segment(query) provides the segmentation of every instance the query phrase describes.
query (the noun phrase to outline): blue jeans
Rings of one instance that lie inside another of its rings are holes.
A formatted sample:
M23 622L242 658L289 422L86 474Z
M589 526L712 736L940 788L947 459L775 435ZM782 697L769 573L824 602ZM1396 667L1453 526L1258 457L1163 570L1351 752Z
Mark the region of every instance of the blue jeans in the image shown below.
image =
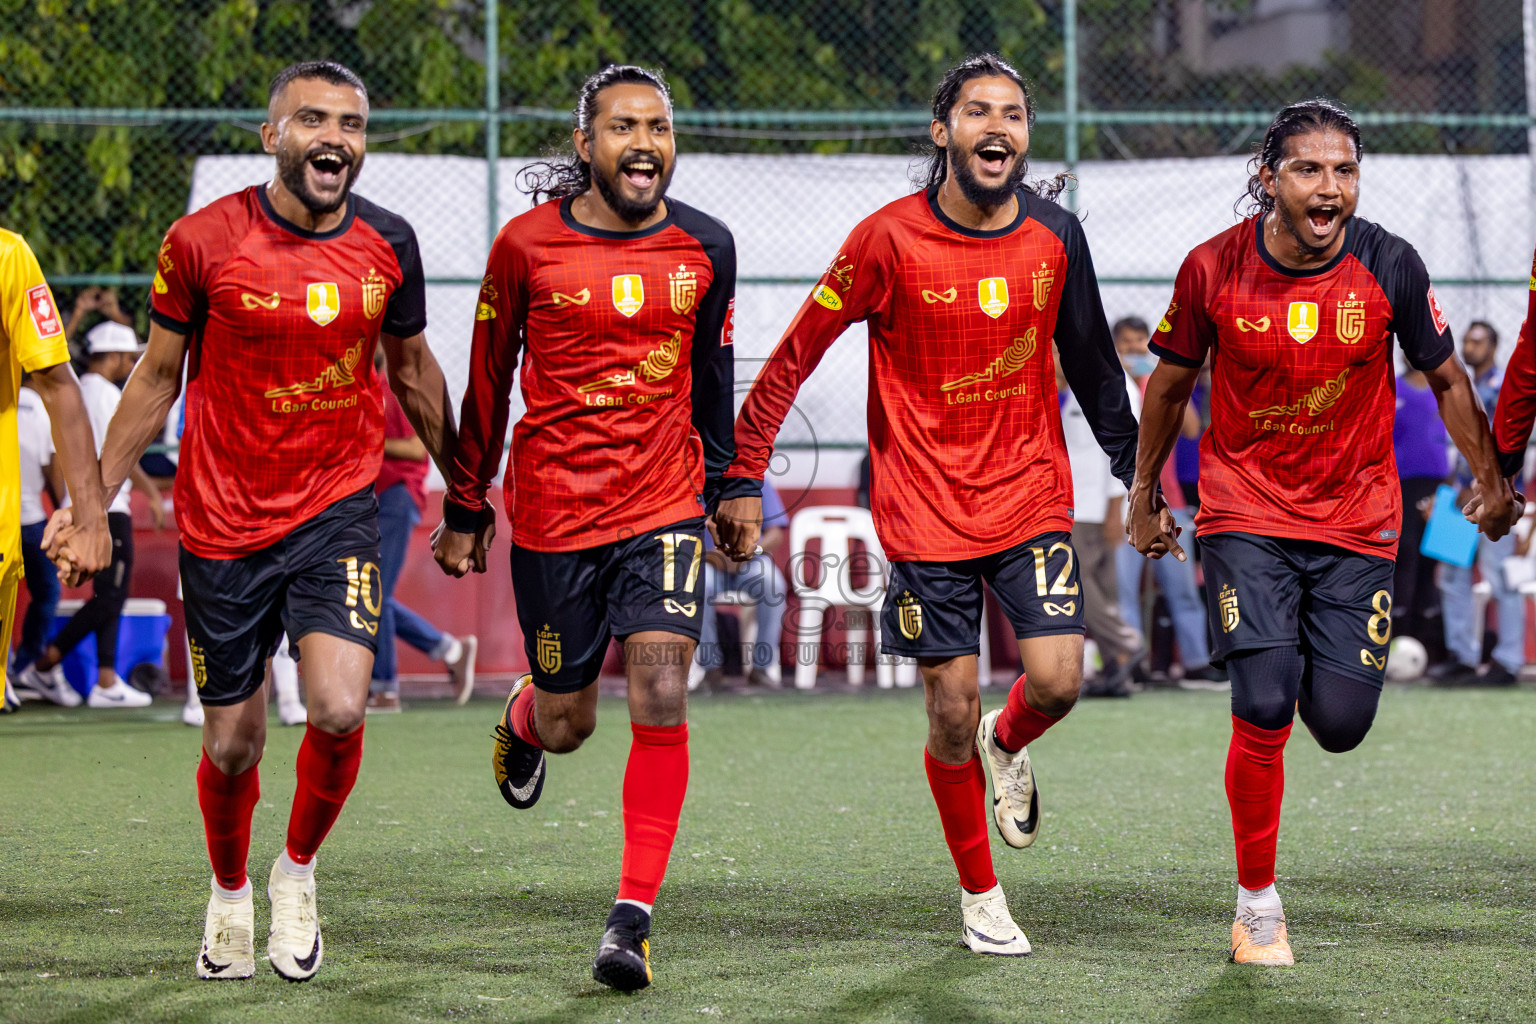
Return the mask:
M375 693L398 693L397 664L395 648L396 637L434 658L440 658L447 639L443 633L417 613L397 601L394 592L405 562L408 546L415 527L420 521L420 513L404 483L397 483L379 495L380 570L383 592L378 638L378 647L373 666L370 690Z
M786 582L782 573L767 554L760 554L744 563L738 573L723 572L706 563L704 612L697 661L704 668L717 668L723 664L723 654L718 641L718 630L712 603L719 594L730 592L741 592L753 597L757 633L749 668L766 668L778 662L786 597Z
M1119 545L1115 551L1122 618L1144 636L1141 596L1142 573L1148 562L1152 567L1155 584L1167 603L1180 653L1180 661L1187 668L1198 668L1209 664L1210 658L1206 613L1196 586L1193 561L1181 562L1170 555L1151 561L1128 545ZM1194 533L1193 515L1187 509L1174 512L1175 521L1184 529L1179 540L1188 554Z
M1497 542L1478 536L1476 562L1484 580L1489 582L1498 611L1498 642L1492 653L1492 659L1511 672L1517 674L1524 663L1524 599L1519 592L1506 587L1500 564L1504 558L1514 554L1515 538L1512 532ZM1438 569L1446 647L1463 665L1476 666L1481 663L1481 652L1474 643L1472 570L1443 562Z
M47 634L53 622L61 591L55 568L42 549L41 543L46 525L45 521L21 527L23 563L26 583L31 600L23 622L21 640L14 654L13 664L17 671L35 661L42 654Z

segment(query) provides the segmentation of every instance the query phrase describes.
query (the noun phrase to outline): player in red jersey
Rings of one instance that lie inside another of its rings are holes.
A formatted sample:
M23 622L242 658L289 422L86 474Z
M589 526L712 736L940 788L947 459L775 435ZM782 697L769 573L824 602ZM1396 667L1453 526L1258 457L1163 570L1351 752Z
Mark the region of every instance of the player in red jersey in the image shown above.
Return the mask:
M531 669L513 688L498 728L492 764L504 798L517 809L536 803L545 782L545 754L574 751L596 727L597 677L611 636L623 641L633 739L622 791L625 840L618 892L594 963L594 978L621 991L642 988L652 980L647 948L652 910L675 835L688 777L686 674L703 617L703 518L716 507L732 456L734 241L722 223L665 195L675 162L670 95L659 74L631 66L610 66L587 79L578 101L573 155L536 175L530 191L549 200L504 225L492 247L477 309L464 421L436 545L438 561L455 576L471 569L475 527L501 456L516 365L527 411L515 426L504 494L512 526L511 568L517 611Z
M247 866L252 811L260 794L257 771L266 738L265 664L285 631L303 658L310 724L297 756L298 783L283 851L268 877L272 911L267 954L276 972L290 980L306 980L319 968L323 952L315 905L314 857L355 782L362 752L364 713L380 609L376 482L383 445L383 407L371 356L377 343L385 347L390 383L428 450L444 470L455 432L444 378L425 342L424 282L415 236L405 220L349 192L364 161L368 100L356 74L333 62L308 62L287 67L273 80L262 143L278 160L273 181L224 197L172 224L160 251L152 291L150 345L127 384L105 441L100 470L107 495L115 491L161 426L186 374L186 424L176 490L181 575L194 678L206 715L197 788L214 875L197 975L203 978L249 977L254 971L253 904Z
M1082 683L1083 609L1072 542L1072 486L1055 385L1053 338L1068 380L1120 480L1130 482L1137 429L1078 220L1050 200L1058 188L1023 186L1033 106L1019 74L995 55L969 58L946 73L934 96L931 132L935 150L923 190L885 206L858 225L801 308L748 394L737 423L737 459L726 475L759 489L777 434L798 390L830 345L855 321L868 321L870 336L869 432L872 464L871 508L890 571L879 633L883 653L917 658L928 695L926 771L960 880L964 940L974 952L1027 954L1030 944L1011 917L988 848L982 752L993 773L993 816L1005 841L1018 848L1032 844L1040 827L1039 799L1026 747L1071 710ZM1026 673L1013 686L1005 709L980 716L977 661L983 580L990 585L1014 627ZM744 559L754 548L761 518L759 497L723 501L717 520L728 555Z
M1536 256L1533 256L1527 317L1520 328L1515 347L1505 368L1494 418L1493 429L1502 474L1512 482L1522 471L1527 446L1536 418L1536 352L1531 335L1532 324L1536 322ZM1468 510L1476 513L1476 507Z
M1157 491L1157 477L1175 442L1187 402L1207 354L1212 360L1212 423L1201 442L1199 536L1215 656L1224 659L1232 680L1233 731L1225 773L1236 843L1239 889L1231 942L1234 962L1275 965L1293 963L1281 901L1274 888L1276 847L1283 788L1283 751L1297 711L1323 749L1342 753L1360 744L1374 719L1386 665L1400 497L1389 426L1396 403L1391 339L1395 333L1409 363L1428 375L1449 432L1473 469L1482 500L1475 511L1480 528L1495 540L1507 532L1519 502L1501 477L1485 415L1453 345L1422 260L1407 242L1354 215L1359 193L1360 135L1346 111L1316 99L1282 109L1267 131L1248 187L1254 214L1193 250L1180 268L1172 301L1150 347L1161 358L1145 394L1135 480L1129 498L1128 533L1143 554L1184 556L1172 518Z

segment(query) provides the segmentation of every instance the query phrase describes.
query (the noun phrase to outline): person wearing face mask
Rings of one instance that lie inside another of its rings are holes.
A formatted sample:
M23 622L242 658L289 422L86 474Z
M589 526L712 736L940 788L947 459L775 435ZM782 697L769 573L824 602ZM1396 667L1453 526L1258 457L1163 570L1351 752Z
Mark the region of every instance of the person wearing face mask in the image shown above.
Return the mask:
M1153 579L1168 606L1184 672L1181 685L1187 688L1225 688L1227 675L1211 665L1205 611L1197 592L1193 563L1162 559L1152 563ZM1115 347L1125 371L1135 383L1134 394L1143 395L1148 379L1159 360L1150 352L1148 323L1136 316L1127 316L1117 321L1112 328ZM1115 549L1121 616L1129 626L1146 636L1143 626L1142 581L1147 560L1127 544ZM1177 521L1192 534L1193 516L1184 499L1173 461L1164 466L1161 482L1164 496ZM1192 428L1198 436L1200 425L1198 410L1187 408L1185 430Z

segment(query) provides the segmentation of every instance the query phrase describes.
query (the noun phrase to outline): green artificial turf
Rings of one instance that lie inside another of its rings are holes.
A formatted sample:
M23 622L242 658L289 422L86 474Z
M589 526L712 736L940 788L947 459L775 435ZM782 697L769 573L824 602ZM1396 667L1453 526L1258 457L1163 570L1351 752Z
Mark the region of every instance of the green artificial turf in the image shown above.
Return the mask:
M1229 722L1225 695L1169 692L1085 704L1032 749L1046 816L1040 844L1021 852L992 841L1000 878L1036 952L1024 959L983 958L960 947L957 886L922 770L924 719L920 692L704 697L693 702L691 789L653 932L654 987L632 997L609 992L590 980L590 960L616 884L621 835L620 784L629 735L621 702L603 700L598 731L581 752L554 759L540 805L515 813L497 795L489 769L489 733L500 704L417 705L401 716L370 719L361 781L317 863L327 959L316 981L291 986L265 970L265 881L286 823L299 730L271 727L251 860L257 886L258 976L245 982L198 982L193 976L209 882L193 785L199 734L175 722L172 704L141 712L27 709L0 722L0 1013L5 1021L483 1021L568 1022L743 1020L1210 1022L1536 1021L1536 812L1532 806L1536 692L1452 692L1392 687L1366 744L1348 756L1323 755L1298 724L1291 747L1278 868L1298 963L1287 969L1239 968L1225 962L1235 883L1222 773Z

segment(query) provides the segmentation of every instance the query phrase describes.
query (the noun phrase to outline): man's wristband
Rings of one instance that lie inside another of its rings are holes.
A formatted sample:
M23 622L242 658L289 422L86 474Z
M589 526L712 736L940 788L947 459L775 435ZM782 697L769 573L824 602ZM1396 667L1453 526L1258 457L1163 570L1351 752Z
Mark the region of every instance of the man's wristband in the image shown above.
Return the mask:
M444 521L449 529L457 533L474 534L478 532L480 525L480 520L485 506L482 504L481 509L471 509L451 500L444 500Z

